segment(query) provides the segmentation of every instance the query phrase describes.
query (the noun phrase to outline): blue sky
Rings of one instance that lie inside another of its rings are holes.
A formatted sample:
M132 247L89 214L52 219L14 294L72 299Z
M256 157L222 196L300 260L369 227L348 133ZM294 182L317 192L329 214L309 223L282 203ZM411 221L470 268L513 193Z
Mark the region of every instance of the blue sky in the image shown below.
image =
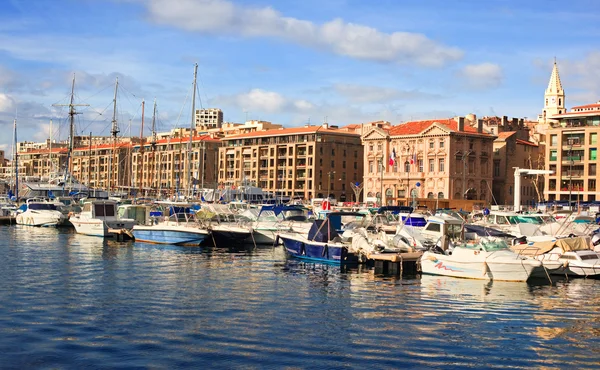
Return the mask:
M76 103L90 105L82 108L75 127L78 134L110 135L114 81L119 76L118 120L121 134L140 135L141 99L146 99L146 135L149 125L152 102L156 97L160 132L191 123L190 98L194 63L199 63L199 97L195 106L223 108L226 121L242 122L246 119L262 119L289 126L326 121L341 125L385 119L395 124L411 120L449 117L468 114L535 118L540 112L554 57L558 62L568 107L600 100L600 50L598 45L600 2L593 0L556 1L468 0L447 1L355 0L302 1L226 0L9 0L0 2L0 149L11 150L13 118L17 115L19 141L40 141L50 136L49 121L53 119L53 138L67 139L66 109L52 105L67 103L73 73L76 78Z

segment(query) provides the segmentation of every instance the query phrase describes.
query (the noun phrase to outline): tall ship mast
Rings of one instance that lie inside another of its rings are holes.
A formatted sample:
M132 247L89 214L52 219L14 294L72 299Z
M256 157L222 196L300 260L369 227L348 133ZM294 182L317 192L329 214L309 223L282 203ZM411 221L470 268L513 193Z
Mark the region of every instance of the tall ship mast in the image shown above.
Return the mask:
M117 115L117 103L118 81L118 76L116 79L114 94L113 103L113 113L111 133L113 140L113 147L112 154L109 161L108 188L109 194L113 187L112 178L112 174L114 171L113 166L115 161L116 151L116 146L117 136L120 131L118 126ZM118 166L118 162L116 165L117 168L116 179L115 181L118 188L119 175Z

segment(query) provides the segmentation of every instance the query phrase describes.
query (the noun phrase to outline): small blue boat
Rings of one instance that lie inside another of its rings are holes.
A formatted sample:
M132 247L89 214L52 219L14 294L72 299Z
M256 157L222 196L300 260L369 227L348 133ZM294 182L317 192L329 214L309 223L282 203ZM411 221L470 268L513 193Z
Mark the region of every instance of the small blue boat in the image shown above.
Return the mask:
M288 232L279 234L277 239L281 240L287 253L292 257L319 262L338 264L357 264L359 261L358 255L349 251L350 244L343 242L341 236L342 217L353 219L366 217L365 215L354 212L331 212L326 215L325 219L315 219L307 235L303 235L299 233Z
M160 244L187 245L199 245L209 236L209 232L196 220L194 212L190 211L190 207L184 206L171 206L167 209L170 215L163 218L154 214L157 217L148 225L135 225L132 230L134 237L137 242L142 242Z

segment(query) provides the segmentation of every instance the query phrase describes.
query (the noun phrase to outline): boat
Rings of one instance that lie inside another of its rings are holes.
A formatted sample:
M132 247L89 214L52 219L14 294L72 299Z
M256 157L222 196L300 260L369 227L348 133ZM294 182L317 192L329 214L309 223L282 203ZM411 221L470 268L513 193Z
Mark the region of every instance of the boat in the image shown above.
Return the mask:
M344 241L341 234L342 218L349 218L353 219L366 217L365 215L357 212L342 212L336 211L327 213L324 219L315 219L307 235L290 232L283 232L278 234L278 239L282 241L284 248L289 256L296 258L318 262L337 264L356 264L360 262L359 253L355 253L351 251L351 238L346 237Z
M15 223L15 218L14 213L17 208L13 202L11 201L9 196L0 196L0 224L10 224Z
M507 244L502 239L480 238L473 241L467 241L460 244L456 243L452 248L436 247L424 252L420 260L422 274L441 275L462 278L508 281L527 281L534 270L542 265L541 261L521 255L510 250Z
M89 201L85 201L81 212L70 217L70 221L73 225L77 233L93 236L108 237L116 236L117 234L128 233L137 222L135 219L121 218L117 216L117 203L110 200L93 200Z
M16 213L16 224L20 225L53 227L62 225L66 223L67 217L62 212L58 210L56 204L44 201L32 199L20 206Z
M236 244L247 242L254 242L252 238L253 233L251 220L235 212L225 204L203 204L202 208L196 213L197 216L204 226L211 234L211 238L216 245L223 246L231 243Z
M546 270L543 273L547 273L553 275L562 275L582 277L593 277L600 276L600 255L590 248L590 242L588 238L584 237L573 237L571 238L559 238L552 241L544 242L528 242L511 246L512 250L521 255L531 257L541 261ZM542 276L542 272L538 272L536 276Z
M164 211L158 210L149 212L149 218L145 224L137 224L131 229L136 242L142 242L158 244L187 245L199 245L209 237L209 232L196 217L195 213L188 204L170 203L159 203L164 206Z

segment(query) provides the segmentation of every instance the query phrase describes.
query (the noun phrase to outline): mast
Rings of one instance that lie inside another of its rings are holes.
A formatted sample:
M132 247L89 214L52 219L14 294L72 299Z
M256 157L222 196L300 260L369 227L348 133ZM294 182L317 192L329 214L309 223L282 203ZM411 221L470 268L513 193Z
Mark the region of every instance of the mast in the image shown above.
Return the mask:
M118 127L117 116L116 117L117 111L117 102L118 80L118 76L116 79L114 94L113 103L113 113L111 133L113 138L113 147L112 154L110 157L109 163L108 184L108 190L110 194L112 187L112 180L113 166L114 158L116 154L116 146L117 134L120 132ZM118 187L118 171L117 174L116 181Z
M49 136L49 151L48 160L49 164L48 167L49 167L48 174L49 178L52 171L52 123L53 123L52 119L50 119Z
M92 146L92 132L90 132L89 137L89 142L88 161L88 185L91 186L91 164Z
M152 127L151 129L152 133L150 144L151 144L151 157L152 159L150 175L150 179L149 183L150 187L154 187L154 172L157 171L155 156L156 143L157 143L155 124L156 110L156 99L155 97L153 106Z
M188 159L187 163L188 175L188 196L190 196L192 191L193 186L192 169L191 163L192 157L192 144L193 132L195 128L195 108L196 90L197 72L198 64L195 62L194 69L193 90L191 106L192 110L191 115L191 119L190 134L188 148ZM198 168L198 176L200 170Z
M144 157L143 159L144 153L144 138L143 134L144 130L144 117L145 101L143 98L142 102L141 115L141 119L140 142L140 148L138 166L138 173L139 193L142 194L143 185L142 182L143 171Z
M75 128L74 130L75 122L75 115L81 114L75 111L75 106L90 106L87 104L74 104L74 94L75 78L75 74L73 74L72 85L70 100L70 104L53 104L53 106L68 106L69 108L70 125L69 128L69 143L67 156L65 165L64 180L63 184L66 183L68 175L72 172L72 167L71 158L73 150L74 142L74 138Z
M19 186L18 179L19 181L18 170L18 153L17 140L18 142L17 135L17 120L15 116L14 123L14 153L13 157L15 174L15 195L17 202L19 198Z

